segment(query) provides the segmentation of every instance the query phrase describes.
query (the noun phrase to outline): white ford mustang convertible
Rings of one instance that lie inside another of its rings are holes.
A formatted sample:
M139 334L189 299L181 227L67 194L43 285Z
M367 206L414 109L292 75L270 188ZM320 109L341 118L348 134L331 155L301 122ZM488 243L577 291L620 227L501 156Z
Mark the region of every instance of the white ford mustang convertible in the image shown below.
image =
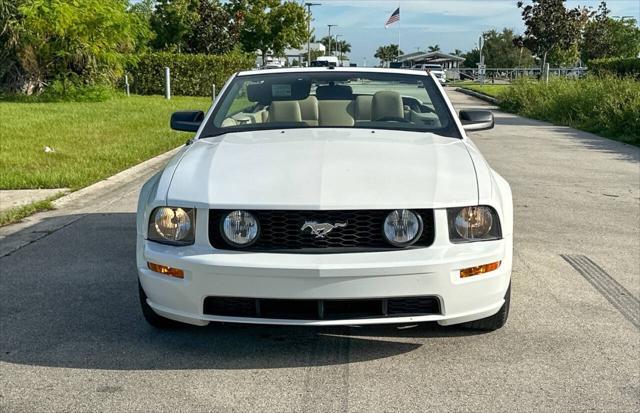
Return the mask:
M239 72L231 77L208 112L175 112L170 120L173 129L197 133L141 190L137 215L137 265L141 306L147 322L157 327L170 327L178 322L200 325L216 322L319 326L431 322L488 330L502 328L508 316L512 262L512 197L509 184L490 167L464 131L493 128L493 115L486 111L461 111L457 114L434 76L411 70L343 68L328 68Z

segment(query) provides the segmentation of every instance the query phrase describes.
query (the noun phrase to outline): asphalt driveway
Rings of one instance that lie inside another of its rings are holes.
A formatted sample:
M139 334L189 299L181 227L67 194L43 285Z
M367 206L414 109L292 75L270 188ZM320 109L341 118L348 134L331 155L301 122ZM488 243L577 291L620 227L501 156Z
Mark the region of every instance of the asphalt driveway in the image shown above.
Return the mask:
M640 292L640 149L584 133L498 112L496 129L471 135L491 164L512 184L515 207L515 250L511 315L505 329L483 335L429 324L402 330L391 327L343 328L303 328L231 325L213 325L203 328L187 327L171 332L155 331L144 322L138 308L135 269L135 203L140 184L153 170L115 191L103 194L79 211L71 207L39 216L42 223L1 240L38 231L47 221L66 219L63 228L39 234L31 243L0 258L0 411L41 411L480 411L585 410L631 412L640 410L640 332L638 299ZM455 107L487 107L486 103L450 90Z

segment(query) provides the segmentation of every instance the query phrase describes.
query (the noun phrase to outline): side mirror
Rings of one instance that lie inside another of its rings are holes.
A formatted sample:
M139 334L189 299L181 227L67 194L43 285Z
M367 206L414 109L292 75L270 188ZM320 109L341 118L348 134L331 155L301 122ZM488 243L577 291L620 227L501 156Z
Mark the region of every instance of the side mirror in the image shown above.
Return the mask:
M170 124L171 128L178 131L193 132L197 132L204 118L204 111L180 111L172 113Z
M494 117L491 111L481 110L463 110L459 112L459 117L462 123L464 130L469 131L477 131L491 129L494 127Z

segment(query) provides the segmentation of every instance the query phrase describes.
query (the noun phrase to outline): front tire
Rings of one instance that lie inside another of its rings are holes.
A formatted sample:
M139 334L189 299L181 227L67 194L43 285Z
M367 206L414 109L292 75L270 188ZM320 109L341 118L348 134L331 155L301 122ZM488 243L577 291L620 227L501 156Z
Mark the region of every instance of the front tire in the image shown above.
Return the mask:
M486 331L494 331L501 328L505 325L508 318L510 303L511 284L510 283L504 298L505 302L498 312L492 316L481 319L472 321L462 324L462 327L470 329Z
M140 303L142 312L145 319L148 323L152 326L159 329L169 329L176 328L182 325L182 324L176 321L163 317L159 315L151 308L147 302L147 298L146 294L143 289L139 280L138 279L139 295Z

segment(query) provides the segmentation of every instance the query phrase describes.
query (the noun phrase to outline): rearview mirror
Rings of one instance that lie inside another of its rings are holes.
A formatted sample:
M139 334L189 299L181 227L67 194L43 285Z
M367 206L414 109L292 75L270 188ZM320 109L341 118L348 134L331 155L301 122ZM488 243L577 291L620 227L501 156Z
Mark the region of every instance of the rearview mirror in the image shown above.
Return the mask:
M171 128L178 131L193 132L197 132L204 118L204 111L180 111L172 113L170 124Z
M491 111L481 110L463 110L459 112L459 117L462 123L463 127L465 131L477 131L490 129L494 127L494 117Z

